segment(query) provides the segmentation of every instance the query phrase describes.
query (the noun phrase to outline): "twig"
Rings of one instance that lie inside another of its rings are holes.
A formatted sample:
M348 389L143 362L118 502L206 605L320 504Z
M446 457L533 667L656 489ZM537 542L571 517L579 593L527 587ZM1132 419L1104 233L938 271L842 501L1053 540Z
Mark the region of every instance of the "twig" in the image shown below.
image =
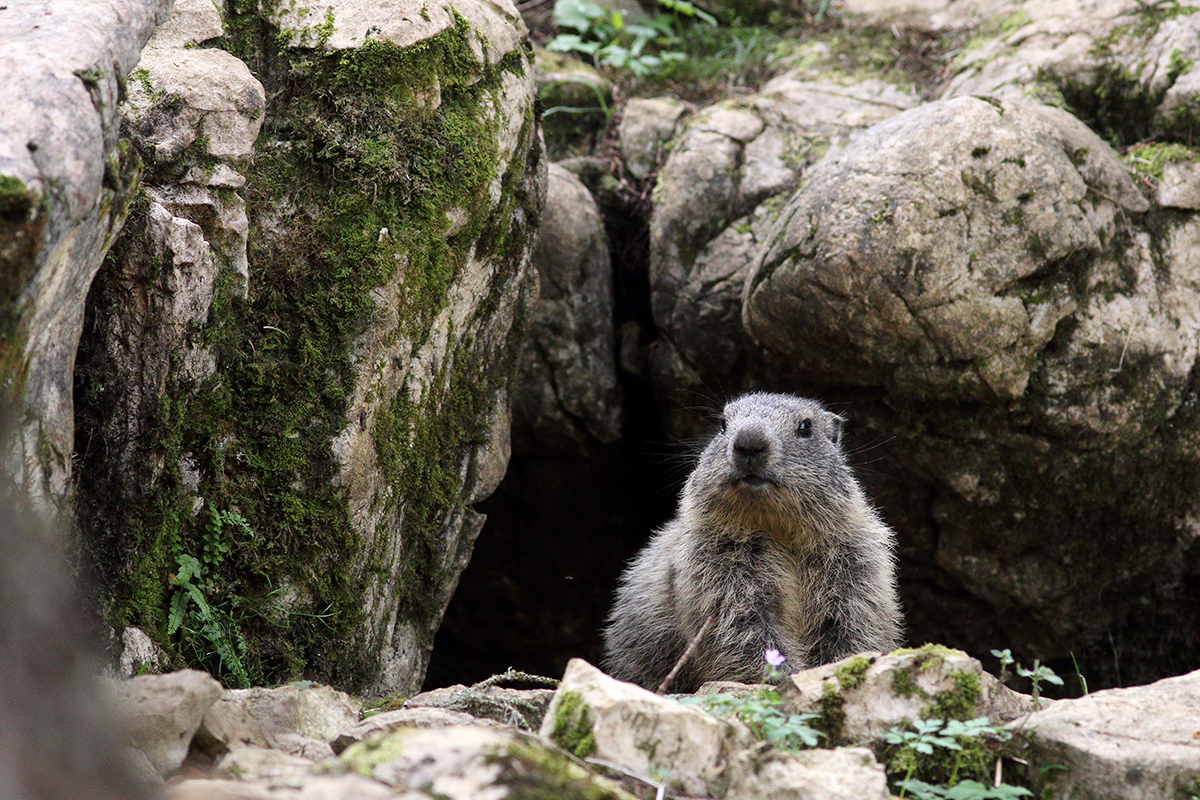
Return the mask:
M659 686L657 690L657 694L663 694L697 646L712 624L714 620L714 615L709 615L702 626L689 643L685 650L678 660Z

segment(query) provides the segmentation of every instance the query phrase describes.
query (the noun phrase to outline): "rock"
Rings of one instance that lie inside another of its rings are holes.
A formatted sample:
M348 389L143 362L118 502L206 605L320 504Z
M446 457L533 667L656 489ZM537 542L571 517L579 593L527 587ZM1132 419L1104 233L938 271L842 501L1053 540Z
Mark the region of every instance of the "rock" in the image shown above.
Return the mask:
M454 726L466 726L478 723L484 727L503 728L500 724L484 719L477 719L473 716L464 712L432 707L401 708L400 709L378 713L368 717L361 722L342 731L331 743L333 751L338 755L352 745L370 738L390 733L401 728L436 729Z
M886 773L869 749L859 747L793 752L770 751L764 752L753 750L740 752L730 767L734 776L724 797L728 800L766 800L792 798L807 800L889 800L892 796L888 790Z
M245 703L231 697L228 691L223 696L212 705L205 714L202 722L193 739L192 748L201 752L214 759L235 748L244 746L269 747L269 740L258 720Z
M1000 9L979 29L977 38L964 47L944 96L989 95L1011 99L1033 97L1074 111L1099 131L1128 145L1145 139L1167 137L1185 142L1200 118L1200 102L1196 91L1200 83L1200 20L1185 5L1158 8L1140 5L1134 0L1116 0L1076 7L1035 1Z
M650 370L656 385L669 396L661 404L669 416L680 417L670 406L691 408L693 393L733 392L753 348L741 326L741 293L747 269L783 204L775 199L796 189L806 171L828 148L844 146L852 130L873 124L916 104L915 99L875 79L849 86L803 79L801 72L790 72L769 81L757 95L723 102L697 113L675 139L656 182L650 228L651 305L661 338L655 345ZM677 435L696 436L695 420L675 420Z
M209 779L187 779L171 786L166 795L173 800L268 800L274 795L265 788L233 780Z
M1082 124L1055 108L963 98L925 105L873 128L838 155L826 160L786 207L747 283L744 319L748 330L762 344L784 356L805 349L808 373L819 372L851 385L882 384L928 396L1019 398L1024 392L1041 351L1049 343L1060 320L1077 309L1070 294L1050 294L1028 307L1010 291L1018 282L1075 253L1095 253L1115 234L1114 211L1146 211L1147 205L1116 155ZM795 317L802 294L806 331L800 338L782 319ZM820 263L819 268L802 279L795 266ZM853 341L851 348L832 348L831 341ZM1090 190L1101 198L1096 209L1086 196Z
M122 82L156 25L165 20L171 4L167 1L118 0L106 4L35 2L9 7L0 19L0 73L6 76L0 91L0 107L5 109L0 126L0 260L5 278L0 282L0 330L6 342L0 365L0 402L19 425L0 443L5 465L23 492L31 495L46 514L69 494L74 443L73 371L87 290L123 220L137 182L138 166L134 154L118 141L117 102Z
M665 158L665 145L673 137L682 118L687 112L687 105L668 97L656 98L632 98L624 105L618 132L622 155L627 170L636 180L643 180L656 171Z
M467 713L480 720L490 720L532 731L539 730L548 707L555 693L553 689L517 689L494 685L478 685L470 687L458 685L421 693L406 701L406 708L432 707Z
M162 675L142 675L126 681L109 682L131 745L145 754L158 774L164 777L183 763L194 735L208 710L221 697L222 687L207 674L196 670L184 670Z
M401 730L382 738L375 738L353 745L341 757L354 771L394 788L419 787L428 794L453 800L471 800L482 797L528 796L609 798L613 800L631 800L632 796L618 788L616 784L585 769L575 760L533 735L516 731L500 731L471 726L443 728L438 730Z
M1114 797L1163 800L1192 794L1200 784L1200 744L1197 740L1197 719L1200 712L1200 671L1133 688L1101 691L1076 699L1060 701L1015 726L1017 734L1028 743L1026 775L1041 796L1082 797Z
M179 4L192 21L164 31L131 81L128 129L151 166L137 216L89 301L89 328L80 356L82 458L80 519L114 616L149 626L174 598L211 658L232 685L287 678L300 672L370 693L410 693L420 686L437 626L484 519L472 507L496 487L509 459L509 394L529 305L537 292L530 257L545 181L523 25L510 2L434 4L293 3L259 17L257 7L230 7L224 19L238 34L220 40L236 54L188 44L208 39L215 21L199 5ZM188 559L198 559L214 625L181 583L152 597L131 587L154 585Z
M312 776L311 770L314 765L312 760L288 753L281 750L255 747L239 747L229 752L218 761L212 772L214 778L234 779L265 784L272 788L284 787L298 789L304 786Z
M1173 162L1164 164L1162 179L1156 189L1156 200L1162 207L1192 210L1200 210L1200 162L1193 161L1183 163Z
M736 752L751 747L754 742L749 730L740 722L720 719L637 686L613 679L581 659L572 659L542 724L541 735L581 758L596 758L641 775L658 775L687 795L719 797L730 779L727 770Z
M541 291L522 353L519 383L513 399L514 424L520 441L529 452L582 452L595 442L610 443L619 439L621 403L614 356L613 303L613 277L605 233L595 200L577 177L554 164L550 165L546 204L532 261L539 272Z
M317 48L335 52L358 49L371 40L388 42L403 49L461 27L474 59L496 67L504 57L522 46L526 30L512 3L453 3L443 0L417 4L403 0L392 0L385 5L344 0L298 0L270 12L267 19L283 33L287 46L295 48Z
M887 476L870 492L899 532L914 577L905 588L910 631L984 652L998 640L1051 660L1093 647L1082 670L1102 684L1117 681L1105 652L1109 635L1154 655L1145 663L1186 665L1177 648L1145 637L1152 617L1163 631L1190 630L1196 606L1179 586L1197 542L1191 487L1199 456L1192 384L1200 319L1193 258L1200 222L1186 213L1164 228L1122 162L1104 141L1060 109L994 98L961 97L920 106L875 126L816 166L780 214L746 279L742 319L748 332L768 350L759 374L778 384L807 386L827 400L850 402L861 443L881 442L872 462ZM967 592L947 595L934 586L946 578ZM981 610L962 613L963 594L974 597ZM1079 591L1081 573L1100 594Z
M983 669L978 661L962 652L928 644L919 650L900 650L890 654L866 653L797 673L784 680L778 689L784 710L790 714L819 714L818 719L809 723L824 733L823 747L841 743L880 743L886 730L922 719L966 720L987 716L995 724L1002 724L1034 709L1033 701L1006 688Z
M258 688L227 691L225 700L230 706L243 708L248 715L256 721L272 746L277 747L280 735L297 735L322 742L331 742L344 729L358 723L361 717L361 702L344 693L327 686L306 687L293 684L270 689Z
M159 673L166 660L165 653L154 643L144 631L135 627L127 627L121 633L121 652L116 677L128 679L146 672Z

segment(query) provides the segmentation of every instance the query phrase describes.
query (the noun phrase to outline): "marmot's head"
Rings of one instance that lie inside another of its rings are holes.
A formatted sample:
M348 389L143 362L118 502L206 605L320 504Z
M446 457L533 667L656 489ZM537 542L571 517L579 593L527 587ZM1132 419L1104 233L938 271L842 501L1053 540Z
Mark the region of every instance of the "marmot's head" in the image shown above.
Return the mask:
M703 450L684 490L680 513L697 516L702 529L738 539L764 535L792 540L805 539L838 527L856 487L841 446L843 419L813 400L782 394L752 393L740 397L725 405L719 429Z

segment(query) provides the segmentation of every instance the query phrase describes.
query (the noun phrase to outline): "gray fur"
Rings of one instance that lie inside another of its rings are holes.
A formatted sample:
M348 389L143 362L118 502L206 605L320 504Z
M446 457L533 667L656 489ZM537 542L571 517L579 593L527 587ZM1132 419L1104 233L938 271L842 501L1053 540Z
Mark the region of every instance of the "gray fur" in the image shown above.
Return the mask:
M671 691L687 692L710 680L760 681L764 670L763 651L772 647L786 656L785 672L826 663L866 650L889 651L899 644L901 622L894 575L894 535L870 505L848 466L841 444L842 419L815 401L782 394L746 394L725 406L722 428L705 447L683 490L676 517L659 530L623 574L604 635L607 673L655 690L710 614L715 622L672 683ZM808 420L808 436L799 429Z

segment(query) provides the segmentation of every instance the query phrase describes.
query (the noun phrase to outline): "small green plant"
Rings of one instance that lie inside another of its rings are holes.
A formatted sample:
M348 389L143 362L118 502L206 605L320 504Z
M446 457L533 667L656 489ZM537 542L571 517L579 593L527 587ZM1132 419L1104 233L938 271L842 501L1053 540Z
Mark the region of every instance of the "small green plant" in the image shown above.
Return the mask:
M716 27L716 19L686 0L658 0L658 5L668 13L661 13L644 23L626 23L621 12L603 8L589 0L557 0L554 10L555 20L559 27L566 30L547 43L547 49L560 52L578 52L590 56L598 64L626 70L638 76L644 76L662 67L669 62L683 60L687 56L677 49L680 42L678 30L681 17L691 18Z
M1029 678L1032 684L1031 695L1035 703L1040 697L1040 686L1043 681L1056 685L1062 686L1064 682L1050 667L1042 664L1036 658L1032 669L1026 669L1018 664L1016 671L1019 676Z
M198 558L185 551L181 537L176 533L172 539L177 570L169 579L174 591L170 600L167 631L168 636L179 635L181 646L190 651L195 661L202 664L217 656L214 674L223 681L245 688L250 686L250 679L243 662L247 647L228 609L229 602L216 603L221 590L215 574L229 552L228 537L237 533L252 539L255 532L238 512L213 510L205 526Z
M884 742L898 748L897 755L888 761L891 765L902 764L905 772L904 776L894 781L899 797L911 797L923 800L942 798L949 800L1011 800L1032 794L1031 790L1006 784L988 785L973 779L958 779L968 744L979 745L984 737L1000 742L1007 741L1011 736L1010 732L992 725L988 718L983 717L965 721L932 719L915 721L909 728L895 727L884 734ZM934 756L938 749L955 752L944 786L914 778L923 762L919 756Z
M1041 664L1040 660L1035 659L1032 669L1027 669L1015 660L1008 648L1003 650L991 650L991 654L999 659L1001 668L999 679L1001 683L1005 683L1008 673L1008 667L1015 666L1015 673L1021 677L1029 678L1031 682L1031 695L1036 704L1040 697L1042 681L1062 687L1064 681L1049 666ZM1083 693L1087 694L1086 681L1080 673L1076 662L1075 667L1083 689Z
M748 726L756 737L782 749L800 749L816 746L822 734L808 725L808 721L817 718L818 714L788 714L782 709L780 695L773 689L762 689L740 697L725 693L721 693L700 697L682 697L679 701L687 705L698 705L716 716L735 717ZM778 669L784 662L784 657L776 650L767 650L764 654L764 675L767 681L776 682L783 676Z

